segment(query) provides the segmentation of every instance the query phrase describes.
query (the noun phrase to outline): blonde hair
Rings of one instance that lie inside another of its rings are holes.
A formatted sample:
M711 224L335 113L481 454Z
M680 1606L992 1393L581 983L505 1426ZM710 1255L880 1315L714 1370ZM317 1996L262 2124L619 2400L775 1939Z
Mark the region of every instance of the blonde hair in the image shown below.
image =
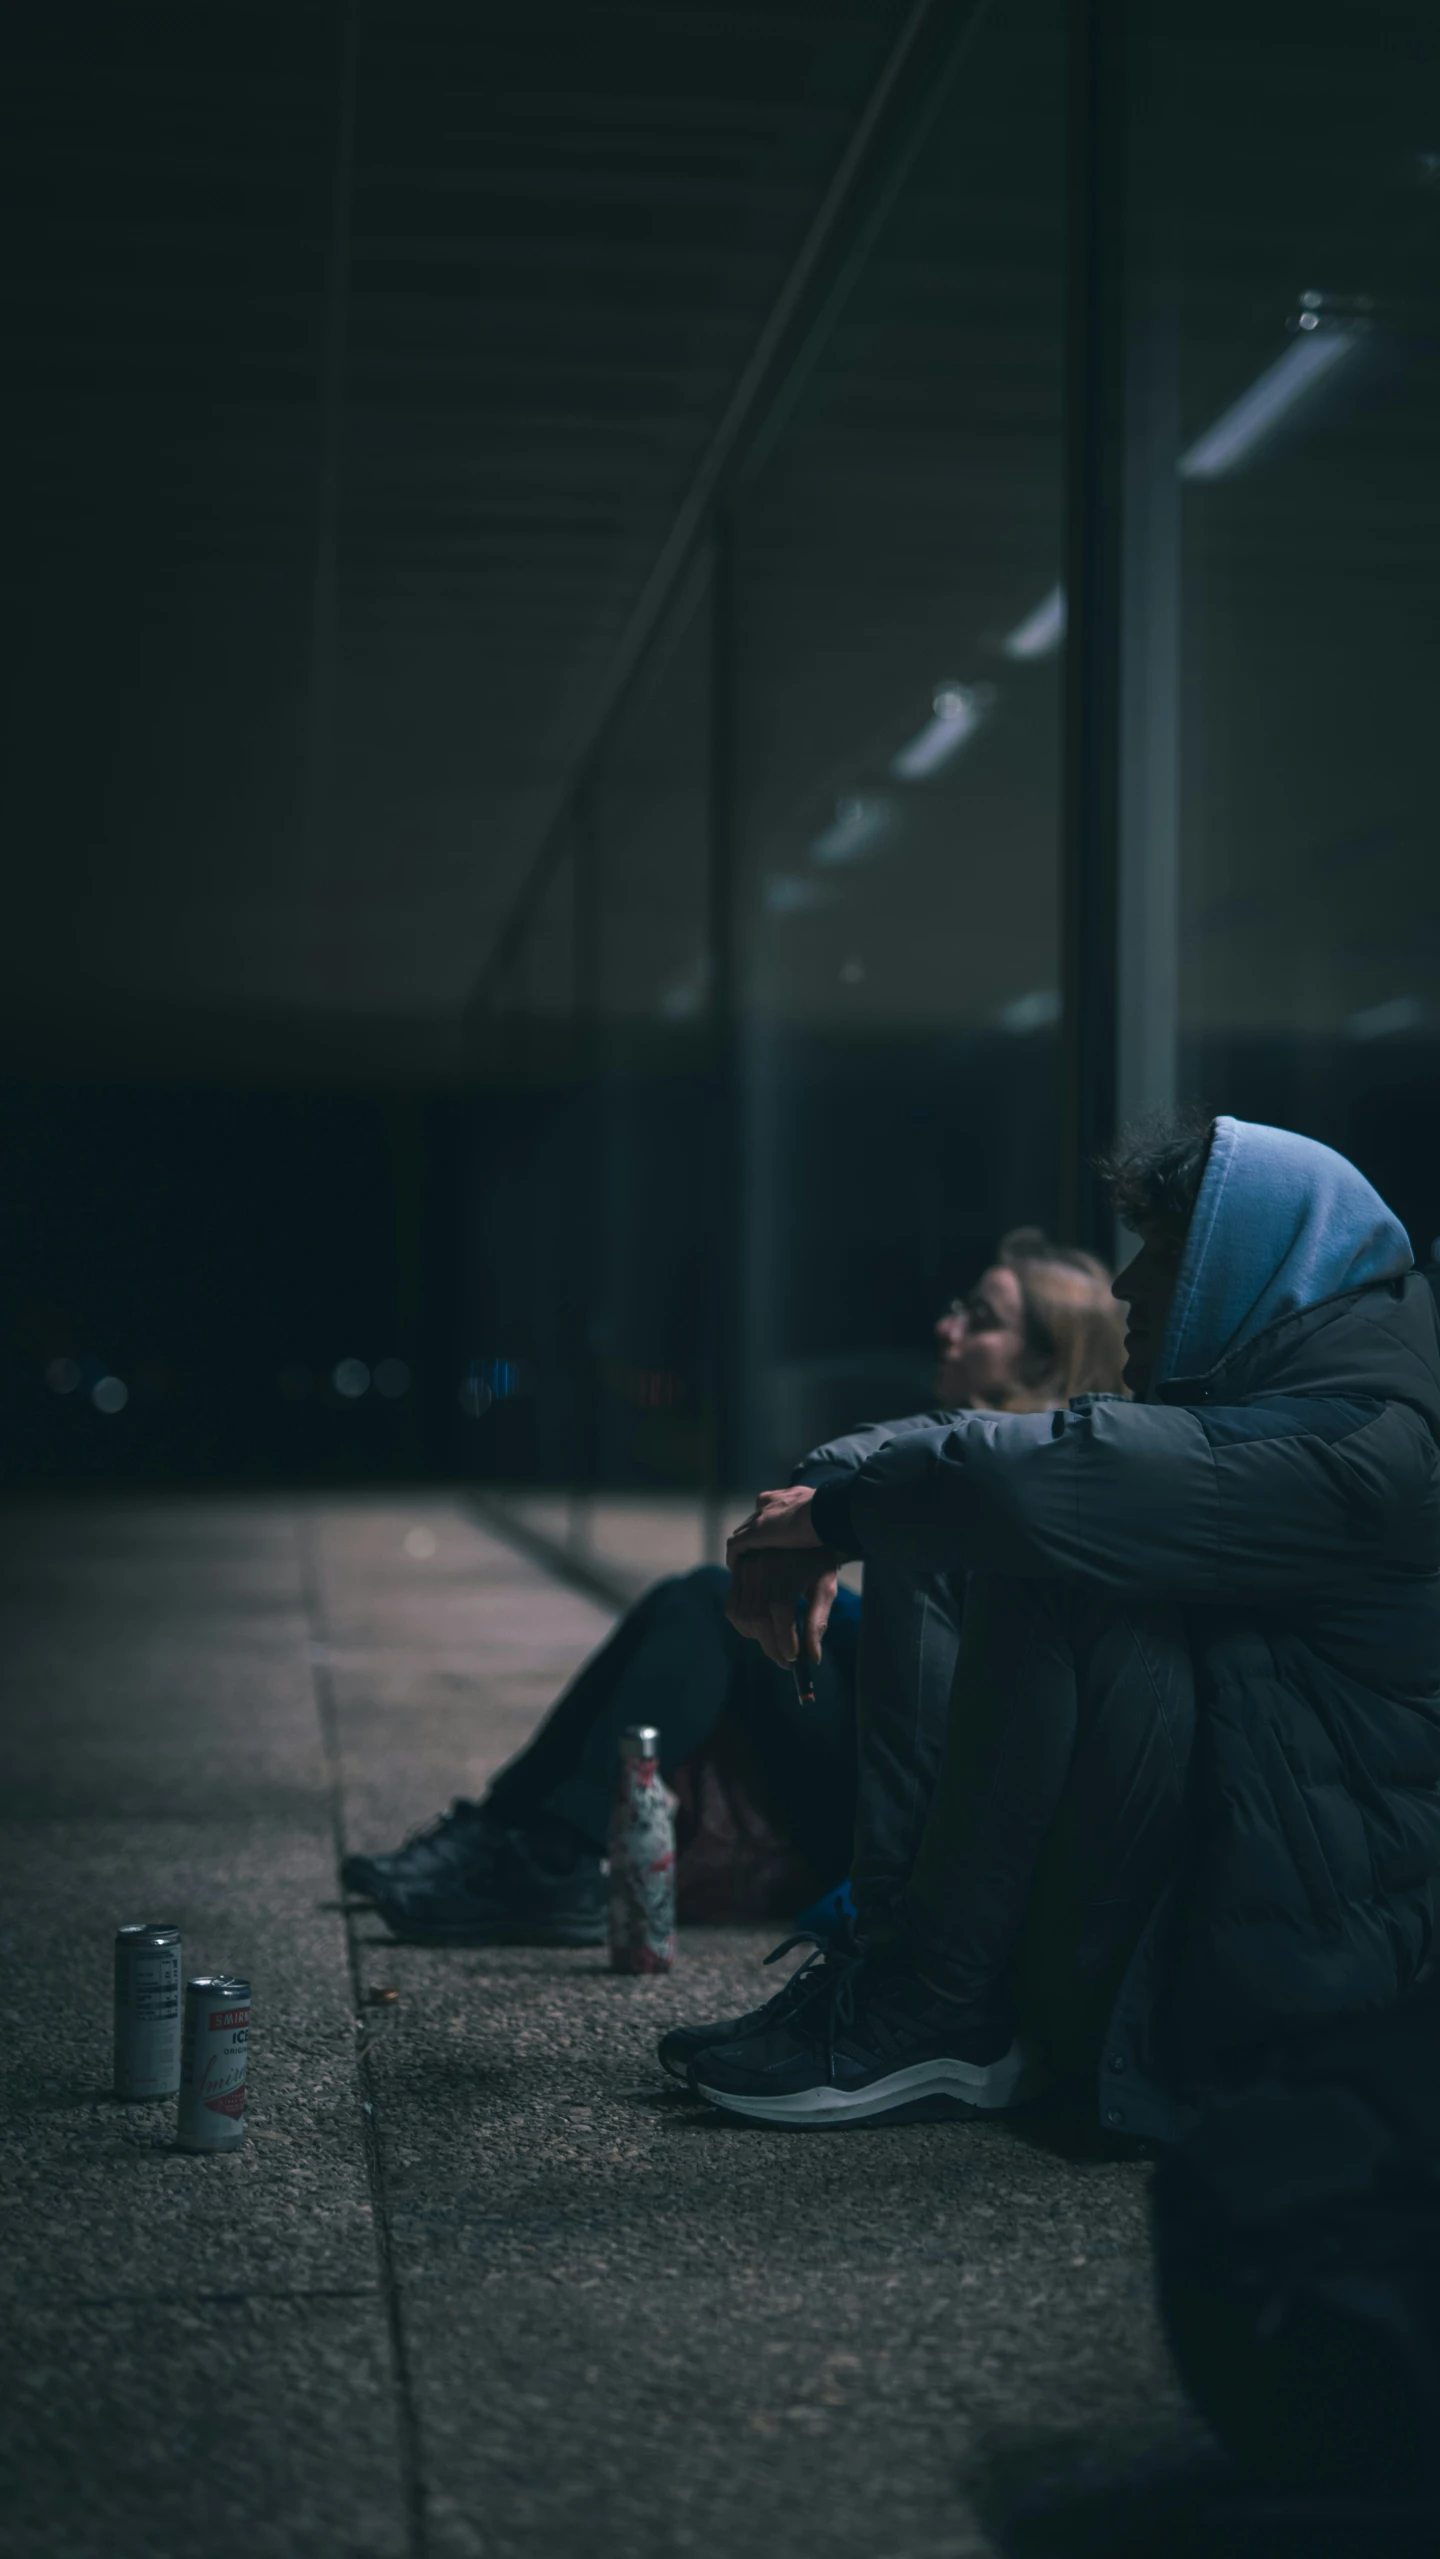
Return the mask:
M1111 1292L1112 1273L1100 1259L1076 1247L1055 1245L1038 1227L1021 1227L1000 1238L996 1262L1012 1271L1020 1287L1026 1342L1017 1385L1007 1399L1007 1410L1037 1411L1061 1407L1083 1393L1123 1393L1125 1316Z

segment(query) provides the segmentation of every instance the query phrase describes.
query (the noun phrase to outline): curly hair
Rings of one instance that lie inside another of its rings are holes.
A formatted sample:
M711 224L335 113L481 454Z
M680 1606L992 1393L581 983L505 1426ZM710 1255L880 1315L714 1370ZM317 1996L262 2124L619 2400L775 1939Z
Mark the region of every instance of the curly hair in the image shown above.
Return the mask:
M1026 1342L1017 1391L1010 1397L1010 1410L1043 1410L1065 1404L1081 1393L1123 1393L1124 1315L1110 1292L1111 1272L1101 1260L1077 1247L1057 1245L1037 1226L1014 1228L1000 1239L995 1261L1013 1272L1020 1286Z
M1210 1115L1189 1111L1154 1115L1127 1128L1094 1162L1111 1209L1124 1224L1137 1233L1154 1233L1174 1242L1184 1237L1197 1202L1208 1159L1215 1122Z

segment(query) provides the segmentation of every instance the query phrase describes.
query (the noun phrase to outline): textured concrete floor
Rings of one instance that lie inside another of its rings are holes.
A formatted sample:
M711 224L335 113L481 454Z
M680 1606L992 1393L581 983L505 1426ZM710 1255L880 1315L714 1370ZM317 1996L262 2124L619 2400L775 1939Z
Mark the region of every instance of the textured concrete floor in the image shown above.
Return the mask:
M608 1625L607 1613L441 1501L97 1506L8 1518L1 1555L6 1696L3 1795L3 2358L8 2367L0 2522L5 2559L166 2559L202 2545L218 2559L452 2559L707 2552L707 2559L949 2559L997 2550L1118 2548L1114 2519L1057 2526L1070 2488L1174 2473L1205 2454L1156 2330L1145 2247L1145 2166L1080 2154L1049 2126L921 2126L806 2137L731 2125L694 2110L652 2060L664 2024L751 2003L765 1937L745 1930L689 1933L670 1982L615 1980L596 1954L402 1949L336 1899L336 1845L387 1844L456 1791L476 1792ZM196 2161L174 2151L169 2107L120 2107L108 2096L110 1931L147 1916L182 1922L187 1970L228 1965L253 1975L252 2138L235 2157ZM1135 2549L1181 2540L1170 2506Z

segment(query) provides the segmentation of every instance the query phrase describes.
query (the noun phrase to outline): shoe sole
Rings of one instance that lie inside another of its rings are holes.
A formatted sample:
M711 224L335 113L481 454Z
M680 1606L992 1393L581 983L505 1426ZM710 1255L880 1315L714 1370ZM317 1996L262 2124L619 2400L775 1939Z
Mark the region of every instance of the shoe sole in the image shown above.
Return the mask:
M367 1869L363 1864L352 1865L348 1862L339 1869L339 1882L342 1889L357 1898L380 1901L397 1889L405 1889L406 1879ZM424 1879L411 1878L413 1884Z
M973 2065L956 2058L940 2058L911 2066L849 2092L827 2084L788 2094L742 2094L707 2086L692 2064L690 2082L698 2095L722 2110L763 2122L816 2128L870 2120L943 2100L953 2112L967 2114L1003 2110L1013 2102L1025 2068L1025 2058L1018 2046L989 2065Z

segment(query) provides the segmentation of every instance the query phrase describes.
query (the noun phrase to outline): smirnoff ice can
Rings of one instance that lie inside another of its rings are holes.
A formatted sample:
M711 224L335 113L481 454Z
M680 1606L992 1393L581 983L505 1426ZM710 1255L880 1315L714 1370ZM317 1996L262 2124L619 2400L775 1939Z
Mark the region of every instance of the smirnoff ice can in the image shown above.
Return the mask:
M116 1932L114 1958L114 2086L116 2098L131 2101L166 2098L176 2093L180 2084L181 2038L181 1936L178 1927L168 1923L139 1923L122 1926Z
M675 1837L671 1804L659 1772L660 1735L655 1728L636 1726L622 1733L617 1791L608 1836L610 1962L613 1970L630 1973L668 1972L675 1957Z
M249 1981L231 1975L193 1977L185 1986L177 2139L181 2149L198 2152L231 2149L244 2140L247 2054L251 1993Z

